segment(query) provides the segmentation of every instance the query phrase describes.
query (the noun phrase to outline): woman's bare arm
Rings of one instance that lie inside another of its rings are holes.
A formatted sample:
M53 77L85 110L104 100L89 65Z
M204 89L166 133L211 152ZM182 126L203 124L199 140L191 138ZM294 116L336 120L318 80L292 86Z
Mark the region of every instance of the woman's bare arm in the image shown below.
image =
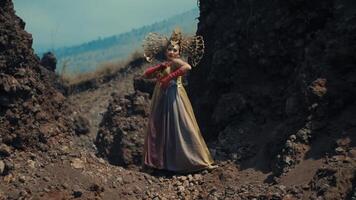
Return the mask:
M174 58L170 60L177 64L181 66L184 70L188 71L189 70L192 68L190 64L179 58Z

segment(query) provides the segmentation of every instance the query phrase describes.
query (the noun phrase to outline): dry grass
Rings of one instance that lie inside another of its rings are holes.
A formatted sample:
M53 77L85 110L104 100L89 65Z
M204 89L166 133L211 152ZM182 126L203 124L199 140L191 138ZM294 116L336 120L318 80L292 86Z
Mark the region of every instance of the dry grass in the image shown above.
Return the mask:
M135 60L139 59L143 57L143 53L137 50L135 50L127 59L110 62L105 62L99 65L95 71L78 74L69 74L64 71L62 72L61 77L62 83L66 84L67 85L73 85L89 80L97 79L102 77L111 75L117 73L120 69L125 67L131 62Z

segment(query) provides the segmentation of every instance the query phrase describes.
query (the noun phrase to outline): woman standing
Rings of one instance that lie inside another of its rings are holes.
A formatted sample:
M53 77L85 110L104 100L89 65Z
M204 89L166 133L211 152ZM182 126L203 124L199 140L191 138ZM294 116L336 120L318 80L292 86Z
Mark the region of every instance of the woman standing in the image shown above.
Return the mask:
M217 167L214 163L213 159L202 136L198 125L190 102L186 92L182 84L182 76L193 67L181 58L182 53L187 53L194 66L202 58L203 45L203 41L201 37L191 37L184 40L180 31L174 30L170 39L165 39L154 34L149 35L146 39L145 54L146 58L150 61L157 52L163 50L165 55L166 61L147 69L143 76L146 78L158 78L153 92L150 109L150 115L147 129L145 134L145 138L143 154L143 164L150 167L158 169L163 169L176 172L189 172L198 171L204 169L213 169Z

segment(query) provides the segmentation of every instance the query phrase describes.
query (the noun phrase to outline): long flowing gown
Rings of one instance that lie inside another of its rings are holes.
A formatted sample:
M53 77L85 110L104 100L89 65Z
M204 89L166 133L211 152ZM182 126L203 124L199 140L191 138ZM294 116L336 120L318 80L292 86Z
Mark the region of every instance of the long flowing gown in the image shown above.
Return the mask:
M185 89L182 84L182 77L180 76L175 79L171 80L167 89L162 89L157 81L151 100L149 122L145 134L143 157L143 164L158 169L163 169L178 172L192 172L207 168L214 163L213 159L202 136L198 125L189 99ZM175 70L175 67L167 67L162 74L166 75Z

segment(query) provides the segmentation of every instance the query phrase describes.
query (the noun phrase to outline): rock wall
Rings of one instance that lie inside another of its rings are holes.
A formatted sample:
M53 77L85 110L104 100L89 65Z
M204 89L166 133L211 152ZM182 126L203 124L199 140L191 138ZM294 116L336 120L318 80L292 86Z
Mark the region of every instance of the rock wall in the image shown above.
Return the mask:
M205 37L206 51L202 61L191 73L189 80L189 94L204 136L209 141L218 141L222 149L219 158L230 158L243 161L250 157L250 166L264 170L273 170L277 175L283 174L302 160L308 158L319 159L327 154L332 155L348 152L355 147L356 115L356 53L356 38L356 4L348 0L305 1L307 0L287 1L282 0L272 1L242 0L224 1L208 0L199 2L200 14L197 34ZM341 140L347 141L345 148L336 141Z
M95 144L98 150L98 155L107 159L111 164L118 165L138 170L138 169L142 164L142 153L144 142L144 132L148 123L149 107L149 94L136 91L135 92L123 95L124 94L112 93L112 98L100 124L99 130L95 142Z
M2 0L0 3L0 105L0 142L15 148L38 147L43 150L47 149L53 137L66 135L71 132L71 121L63 113L68 111L68 107L64 101L66 99L61 94L51 87L48 81L48 75L45 68L41 66L39 60L34 54L32 47L32 36L24 30L25 26L25 22L15 15L13 4L11 0Z

